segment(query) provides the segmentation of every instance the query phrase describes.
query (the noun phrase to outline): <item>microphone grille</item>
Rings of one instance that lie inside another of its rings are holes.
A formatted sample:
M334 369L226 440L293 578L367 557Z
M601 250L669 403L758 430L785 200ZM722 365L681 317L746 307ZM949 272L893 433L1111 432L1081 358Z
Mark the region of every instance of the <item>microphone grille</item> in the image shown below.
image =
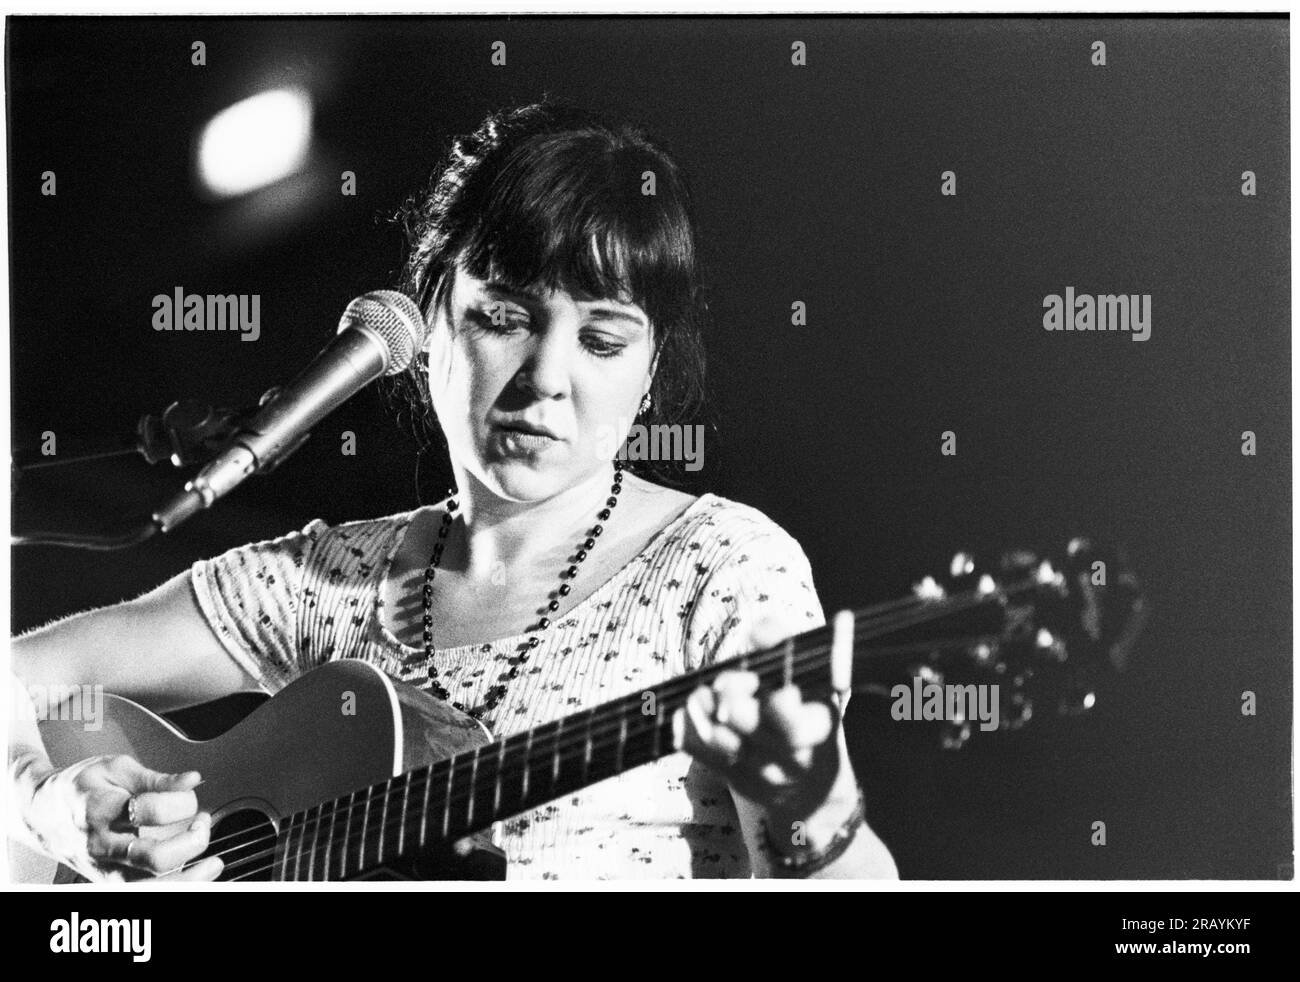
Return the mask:
M406 369L425 340L426 322L416 303L404 293L391 290L379 290L369 292L351 301L343 313L339 325L339 333L354 327L365 328L377 334L388 349L390 356L385 375L394 375Z

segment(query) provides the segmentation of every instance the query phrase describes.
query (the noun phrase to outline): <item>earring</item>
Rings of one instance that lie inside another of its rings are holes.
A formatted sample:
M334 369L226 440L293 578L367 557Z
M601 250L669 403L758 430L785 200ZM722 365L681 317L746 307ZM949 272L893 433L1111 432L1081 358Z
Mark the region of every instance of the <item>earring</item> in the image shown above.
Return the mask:
M652 401L649 393L646 393L641 403L638 415L646 415L650 410L652 405Z

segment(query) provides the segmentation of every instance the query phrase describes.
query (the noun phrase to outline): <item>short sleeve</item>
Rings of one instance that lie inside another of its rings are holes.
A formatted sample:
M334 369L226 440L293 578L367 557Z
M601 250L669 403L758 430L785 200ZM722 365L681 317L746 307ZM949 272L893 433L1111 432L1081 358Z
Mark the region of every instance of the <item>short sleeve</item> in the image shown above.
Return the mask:
M276 693L301 672L298 622L307 564L316 542L328 526L317 518L300 530L274 539L237 547L216 557L195 562L190 569L191 586L199 608L226 650L268 693Z
M754 622L770 618L788 637L825 625L825 615L814 586L810 564L800 545L787 533L775 526L737 544L705 580L694 603L685 643L688 671L744 654L754 647L749 634Z

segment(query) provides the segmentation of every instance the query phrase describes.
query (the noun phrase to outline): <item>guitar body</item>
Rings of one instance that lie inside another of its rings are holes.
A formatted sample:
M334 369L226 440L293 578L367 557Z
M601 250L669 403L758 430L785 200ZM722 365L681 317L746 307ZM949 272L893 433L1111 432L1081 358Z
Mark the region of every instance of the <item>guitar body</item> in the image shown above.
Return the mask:
M171 773L198 770L204 779L196 791L200 808L214 816L213 842L250 828L280 829L280 821L293 814L491 741L491 735L479 722L423 692L392 680L376 667L357 660L339 660L306 673L222 735L206 741L193 741L162 717L128 699L105 694L101 729L89 732L79 720L45 720L39 728L52 763L61 767L100 754L128 754L153 770ZM505 857L483 834L464 855L449 850L369 871L362 879L504 879ZM264 861L246 861L222 879L273 879L274 861L269 857Z

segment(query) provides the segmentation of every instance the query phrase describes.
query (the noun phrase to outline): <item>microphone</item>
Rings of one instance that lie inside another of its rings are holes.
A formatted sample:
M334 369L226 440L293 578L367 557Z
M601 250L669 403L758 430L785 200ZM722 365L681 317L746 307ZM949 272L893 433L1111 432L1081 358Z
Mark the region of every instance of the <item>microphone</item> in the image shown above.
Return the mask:
M299 376L282 389L273 389L255 415L241 426L228 445L191 480L180 493L151 516L156 527L165 533L196 513L207 508L251 475L271 471L306 440L312 427L361 389L381 376L397 374L407 368L425 341L426 323L417 305L403 293L380 289L363 295L350 302L341 318L337 335Z

